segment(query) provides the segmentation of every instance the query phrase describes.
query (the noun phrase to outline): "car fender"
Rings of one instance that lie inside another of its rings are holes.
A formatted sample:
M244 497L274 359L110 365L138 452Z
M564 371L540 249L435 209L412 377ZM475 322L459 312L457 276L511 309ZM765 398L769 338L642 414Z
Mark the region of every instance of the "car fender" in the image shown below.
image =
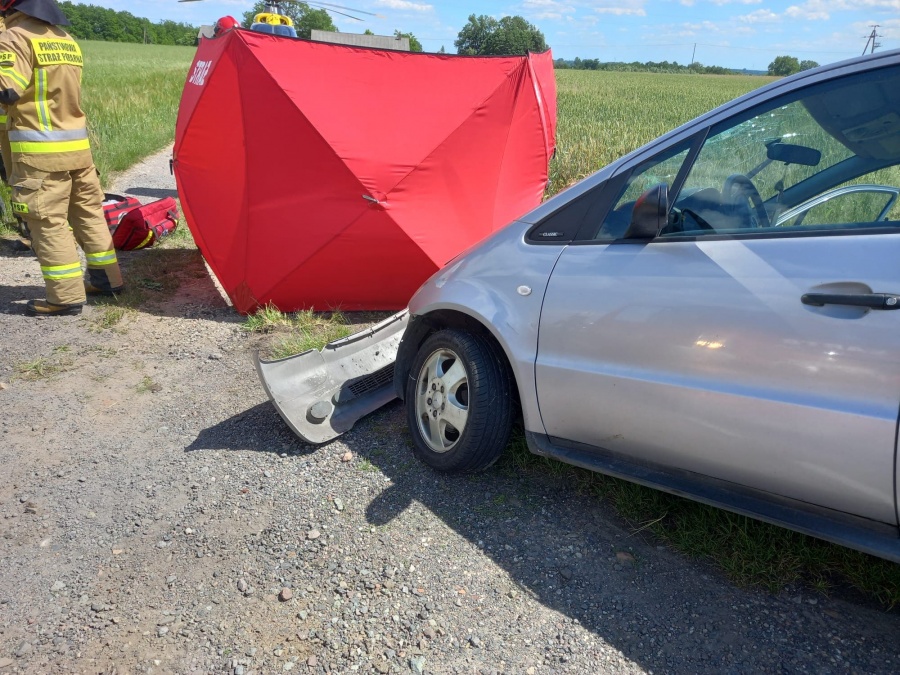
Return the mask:
M448 325L444 318L450 313L464 316L484 327L500 345L510 365L518 388L526 429L543 433L535 387L535 369L541 308L549 277L565 245L553 246L528 244L523 236L529 227L528 223L516 222L494 235L475 250L456 259L426 282L410 301L410 327L401 343L394 380L397 393L402 397L402 390L417 348L429 333Z

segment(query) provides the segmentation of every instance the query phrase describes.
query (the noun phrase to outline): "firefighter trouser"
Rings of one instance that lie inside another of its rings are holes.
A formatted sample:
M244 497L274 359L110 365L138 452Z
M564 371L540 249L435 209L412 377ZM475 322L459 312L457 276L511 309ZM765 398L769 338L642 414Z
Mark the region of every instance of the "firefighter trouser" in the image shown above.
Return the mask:
M92 285L102 290L109 290L123 285L111 235L102 210L103 192L94 166L69 171L45 172L14 161L13 174L10 178L12 208L27 223L32 237L32 245L38 259L45 282L47 301L54 304L83 304L86 299L81 266L76 246L76 240L85 253L90 281Z

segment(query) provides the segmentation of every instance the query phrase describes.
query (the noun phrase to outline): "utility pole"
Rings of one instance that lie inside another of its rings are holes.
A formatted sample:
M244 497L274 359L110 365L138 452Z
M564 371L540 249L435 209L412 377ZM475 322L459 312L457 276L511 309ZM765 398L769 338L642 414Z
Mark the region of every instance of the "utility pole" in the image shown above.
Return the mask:
M877 34L877 29L881 25L871 25L872 31L868 36L862 36L867 38L866 44L862 53L862 55L866 55L866 50L870 48L871 43L871 47L870 54L873 54L876 48L881 46L881 43L877 43L876 39L883 36Z
M691 64L693 64L695 61L696 47L696 43L694 43L693 48L692 56L691 60Z

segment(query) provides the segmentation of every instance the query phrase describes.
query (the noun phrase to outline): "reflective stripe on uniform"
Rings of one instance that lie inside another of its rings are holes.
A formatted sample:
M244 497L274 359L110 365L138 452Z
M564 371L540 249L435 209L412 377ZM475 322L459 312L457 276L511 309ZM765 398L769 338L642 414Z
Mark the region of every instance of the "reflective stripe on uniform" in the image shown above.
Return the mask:
M24 89L28 88L29 82L26 78L11 67L7 66L0 66L0 71L4 75L10 77L13 81Z
M8 122L7 121L8 118L6 114L0 114L0 124L4 125Z
M117 262L115 250L106 251L95 253L87 253L85 254L87 261L89 267L98 267L113 264Z
M46 130L42 131L32 130L9 130L9 141L63 141L84 139L88 138L88 133L86 127L81 129L63 130Z
M57 280L81 277L82 273L80 261L72 264L53 266L41 266L43 278L49 280Z
M34 70L35 76L35 104L37 111L38 124L42 130L48 131L52 129L47 103L47 72L42 68L38 68Z
M89 140L85 138L80 140L55 142L10 142L10 148L13 153L57 153L72 152L90 149Z
M11 206L13 210L17 213L27 214L29 213L29 209L26 203L20 202L11 201Z

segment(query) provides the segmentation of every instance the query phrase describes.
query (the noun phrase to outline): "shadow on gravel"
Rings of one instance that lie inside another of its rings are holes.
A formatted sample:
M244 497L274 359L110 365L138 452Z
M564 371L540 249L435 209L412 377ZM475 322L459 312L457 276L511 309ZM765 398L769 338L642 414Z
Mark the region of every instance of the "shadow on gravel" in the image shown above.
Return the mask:
M689 560L627 528L612 508L592 495L580 493L565 477L531 471L522 474L509 452L488 472L472 475L438 474L416 460L409 446L403 406L397 400L374 413L340 438L357 458L357 470L378 470L392 482L366 504L365 519L371 526L387 526L417 501L504 570L521 592L562 615L564 621L580 624L649 672L704 672L713 673L800 672L802 665L827 648L827 635L857 638L861 617L879 626L869 632L880 645L886 629L877 612L850 611L837 623L835 611L802 600L735 588L701 562ZM301 443L267 401L201 432L187 450L226 449L309 455L321 448ZM448 561L446 587L466 584L455 559ZM780 645L763 655L758 644L772 644L771 636L760 631L777 629ZM485 600L498 603L517 602L498 588ZM763 612L772 628L746 619ZM565 669L566 663L547 664Z
M29 285L14 286L0 285L0 312L10 314L17 314L24 313L24 306L26 301L32 299L39 299L45 297L45 289L43 285Z
M316 447L304 443L297 438L284 423L270 402L266 401L228 419L222 421L201 431L193 442L184 449L188 452L203 450L242 450L278 453L288 452L294 455L306 455L315 451Z
M205 266L201 253L197 249L154 248L146 250L119 252L119 258L127 290L115 301L103 301L108 304L118 302L137 311L157 316L195 318L199 315L209 318L221 317L226 320L237 321L241 318L229 308L217 289Z
M33 253L30 249L23 249L20 244L18 239L0 238L0 257L7 258L29 258L36 259Z
M623 530L616 515L599 500L578 494L574 486L552 476L520 475L512 464L502 462L482 475L451 475L436 473L415 459L407 443L403 406L395 400L340 437L367 470L379 470L392 483L372 498L365 510L366 521L375 527L387 526L414 502L419 502L493 561L510 576L521 592L587 628L646 669L672 670L675 655L684 651L684 643L673 640L648 642L646 616L655 616L654 623L668 624L679 633L689 621L684 606L697 603L703 581L698 578L693 589L680 584L688 566L680 559ZM201 432L187 450L226 449L310 455L320 448L302 443L280 418L271 403L267 401ZM730 608L707 608L718 615L704 618L717 626L702 637L719 658L727 648L739 653L750 641L742 636L740 620L729 616ZM642 568L651 561L662 577L679 581L670 584ZM627 552L628 562L616 558L616 552ZM676 570L658 569L672 561ZM654 591L661 586L666 590L662 596ZM490 600L500 602L510 600L498 597ZM696 567L689 574L701 576Z
M151 188L135 187L133 188L126 188L125 191L128 194L141 197L149 197L155 199L161 199L167 197L178 198L178 194L176 189Z

